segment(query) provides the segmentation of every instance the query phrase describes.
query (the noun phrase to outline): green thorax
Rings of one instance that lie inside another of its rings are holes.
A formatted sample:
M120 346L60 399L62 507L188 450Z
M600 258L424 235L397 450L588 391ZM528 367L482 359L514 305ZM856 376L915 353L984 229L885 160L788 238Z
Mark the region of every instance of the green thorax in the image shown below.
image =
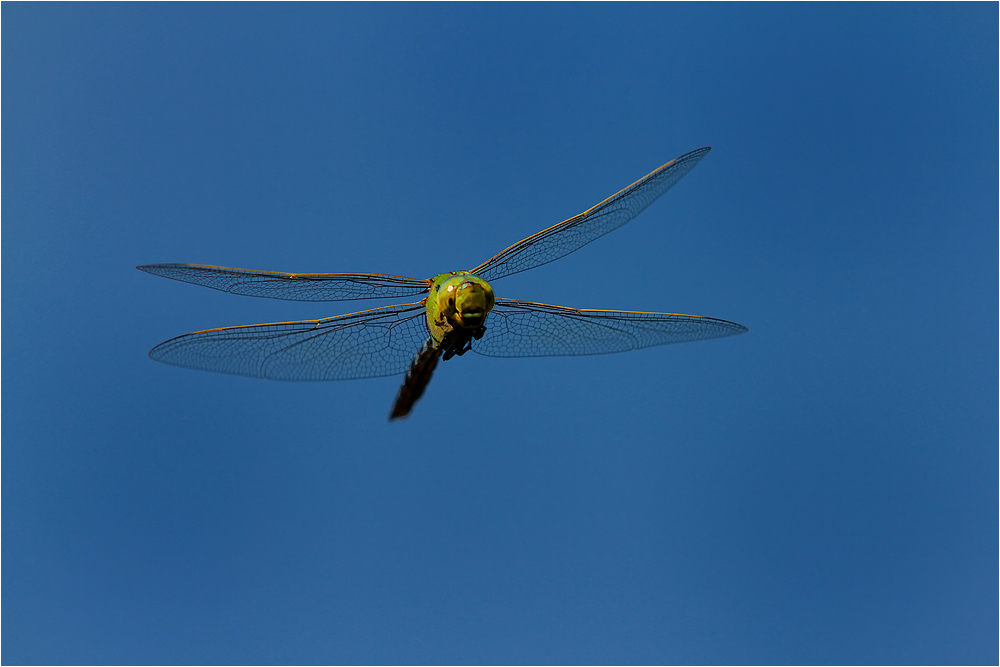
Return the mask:
M432 336L439 342L451 331L474 332L482 327L489 312L493 309L495 301L492 287L483 279L465 270L438 275L433 278L426 302L427 322Z

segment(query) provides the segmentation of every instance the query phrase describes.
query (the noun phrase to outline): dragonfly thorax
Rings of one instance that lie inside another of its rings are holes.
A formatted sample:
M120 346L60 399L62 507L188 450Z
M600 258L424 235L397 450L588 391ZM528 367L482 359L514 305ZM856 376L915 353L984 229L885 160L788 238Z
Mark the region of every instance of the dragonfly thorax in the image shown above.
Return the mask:
M493 309L495 301L493 290L485 280L467 272L456 272L437 276L433 279L427 303L428 324L433 334L439 341L444 334L456 329L473 331L482 327L489 312Z

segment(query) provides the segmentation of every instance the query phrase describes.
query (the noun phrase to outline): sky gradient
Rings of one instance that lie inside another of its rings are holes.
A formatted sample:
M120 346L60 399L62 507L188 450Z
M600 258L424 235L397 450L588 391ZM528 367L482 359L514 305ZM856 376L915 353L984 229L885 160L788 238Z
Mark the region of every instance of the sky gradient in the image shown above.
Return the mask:
M2 4L2 381L3 663L997 663L997 215L997 4L766 5ZM493 284L499 296L584 308L680 312L730 319L751 328L744 336L605 356L506 360L469 355L442 364L410 419L386 422L400 378L324 383L265 382L162 366L145 354L174 335L219 326L322 317L375 307L385 302L291 303L229 295L140 273L137 263L186 262L294 272L376 272L421 277L472 267L523 237L579 213L674 157L705 144L715 148L683 181L628 225L561 260Z

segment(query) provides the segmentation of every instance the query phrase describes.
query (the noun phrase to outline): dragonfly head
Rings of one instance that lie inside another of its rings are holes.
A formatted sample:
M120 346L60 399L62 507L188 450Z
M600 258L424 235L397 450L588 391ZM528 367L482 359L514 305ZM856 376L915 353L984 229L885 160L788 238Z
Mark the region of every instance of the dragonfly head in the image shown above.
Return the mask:
M469 273L457 273L443 280L436 292L437 305L440 311L455 326L467 329L476 329L482 325L487 315L494 307L495 299L492 287L484 280Z
M494 295L491 287L485 281L479 280L464 282L455 288L455 306L456 316L465 328L477 328L482 325L487 315L492 309L494 305Z

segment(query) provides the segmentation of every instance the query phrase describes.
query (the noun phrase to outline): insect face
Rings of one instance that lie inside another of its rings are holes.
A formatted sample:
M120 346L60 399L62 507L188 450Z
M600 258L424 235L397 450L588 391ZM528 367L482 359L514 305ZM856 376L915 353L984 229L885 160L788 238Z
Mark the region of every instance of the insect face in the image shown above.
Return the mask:
M487 315L493 309L495 302L494 294L490 285L484 280L467 272L459 272L440 276L441 281L432 291L437 313L453 327L465 329L477 329L482 326Z
M481 280L470 280L457 286L454 292L454 307L456 316L464 328L477 328L482 324L486 316L492 309L494 305L494 294L489 284Z

